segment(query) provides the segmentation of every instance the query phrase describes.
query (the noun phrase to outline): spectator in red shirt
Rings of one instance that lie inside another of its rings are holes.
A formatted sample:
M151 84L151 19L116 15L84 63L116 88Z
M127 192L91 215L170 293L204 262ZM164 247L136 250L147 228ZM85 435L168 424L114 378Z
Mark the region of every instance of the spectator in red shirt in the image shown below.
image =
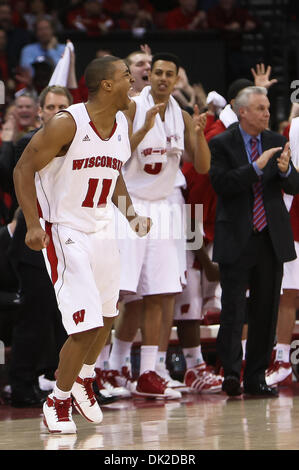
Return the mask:
M208 23L210 28L217 29L222 31L231 32L238 32L242 31L246 32L251 31L257 28L258 24L257 20L253 18L249 11L243 8L236 6L236 0L219 0L218 5L208 10Z
M198 9L197 4L197 0L179 0L179 6L168 13L165 20L165 28L169 30L188 30L207 29L208 26L206 14L204 11Z
M67 26L70 28L86 32L87 36L98 36L105 33L109 31L113 25L113 20L103 12L103 8L101 2L98 0L85 0L82 6L70 11L67 16Z
M152 16L150 12L140 8L138 0L123 0L122 2L119 19L115 23L115 28L123 30L133 30L137 28L143 28L145 32L145 30L149 30L153 28L153 21Z

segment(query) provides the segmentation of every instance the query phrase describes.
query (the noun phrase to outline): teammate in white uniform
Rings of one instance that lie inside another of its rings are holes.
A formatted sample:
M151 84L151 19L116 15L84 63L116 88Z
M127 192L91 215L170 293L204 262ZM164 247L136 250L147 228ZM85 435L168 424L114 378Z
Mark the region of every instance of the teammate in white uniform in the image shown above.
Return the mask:
M140 375L137 384L136 393L143 396L154 396L174 398L179 397L171 392L155 371L161 325L163 302L168 296L172 297L181 290L179 262L175 242L171 237L163 238L162 226L169 213L169 204L167 199L173 192L182 153L185 150L193 161L197 170L201 172L208 172L210 163L210 154L200 123L202 119L196 112L195 125L189 114L181 110L171 97L177 78L178 60L170 54L154 55L150 77L150 88L146 87L131 103L128 113L133 123L133 135L131 141L133 155L126 165L124 177L135 205L142 207L153 219L153 228L150 236L142 240L125 239L121 252L122 257L130 261L130 271L122 271L121 290L136 293L143 297L142 338ZM131 315L129 320L125 315L120 327L116 327L116 337L121 340L128 337L128 331L133 332L135 326L127 323L135 320ZM135 336L136 328L131 339Z
M44 404L44 421L50 432L76 433L76 427L71 415L71 396L77 409L88 421L99 423L102 419L102 413L95 398L92 387L94 376L94 364L106 340L116 315L119 286L119 265L118 246L114 234L114 213L112 202L117 203L119 196L125 196L124 215L132 204L121 174L122 166L130 156L129 130L128 121L120 111L127 109L130 101L128 95L132 82L131 73L122 59L108 56L91 62L86 69L85 78L89 93L89 102L74 105L56 115L33 137L15 168L14 178L17 197L24 214L27 226L26 243L31 249L43 251L55 289L64 324L69 337L61 351L55 388ZM146 234L150 227L150 219L138 216L131 207L131 216L126 218L133 224L140 235Z

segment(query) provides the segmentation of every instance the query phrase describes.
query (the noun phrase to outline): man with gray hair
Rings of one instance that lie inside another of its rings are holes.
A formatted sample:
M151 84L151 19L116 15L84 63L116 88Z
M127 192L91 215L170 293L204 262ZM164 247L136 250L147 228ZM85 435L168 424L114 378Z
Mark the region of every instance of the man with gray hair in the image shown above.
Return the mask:
M299 193L299 176L291 161L289 146L284 137L269 130L270 106L266 89L259 87L248 87L239 92L235 100L234 110L240 120L209 142L212 156L210 174L212 184L218 196L216 218L213 260L219 264L222 293L222 309L217 343L219 355L224 371L223 390L230 396L236 396L242 393L240 385L240 372L242 360L241 334L245 316L246 298L246 290L251 290L248 305L248 334L246 354L246 365L244 373L244 393L249 395L275 397L278 392L265 384L265 373L270 361L274 340L283 267L283 263L296 258L292 233L288 212L282 199L282 190L290 194Z

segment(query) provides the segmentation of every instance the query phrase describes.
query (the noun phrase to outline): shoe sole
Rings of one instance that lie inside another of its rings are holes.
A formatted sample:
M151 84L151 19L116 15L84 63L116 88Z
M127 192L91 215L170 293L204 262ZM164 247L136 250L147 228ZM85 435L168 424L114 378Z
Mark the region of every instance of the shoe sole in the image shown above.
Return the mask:
M214 388L212 388L205 390L198 390L195 388L191 388L190 386L190 391L191 393L204 394L213 394L220 393L222 390L222 385L218 386Z
M100 421L97 421L93 420L86 416L86 415L74 397L75 396L71 396L73 397L73 403L75 408L79 413L82 416L88 421L96 424L100 424L102 422L103 418L103 416L102 416Z
M152 398L169 399L178 399L182 397L177 397L167 396L160 394L153 394L141 392L135 391L136 392L132 392L132 396L147 398Z
M46 419L44 415L43 418L43 423L47 429L49 433L54 434L76 434L77 432L77 430L69 432L64 432L61 430L51 430L48 425Z
M293 381L292 378L292 374L291 374L285 378L281 381L270 384L267 383L267 378L266 381L267 385L271 387L276 387L287 386L291 385Z
M236 380L225 379L225 383L224 381L222 385L222 389L227 395L232 396L240 396L242 393L240 386Z

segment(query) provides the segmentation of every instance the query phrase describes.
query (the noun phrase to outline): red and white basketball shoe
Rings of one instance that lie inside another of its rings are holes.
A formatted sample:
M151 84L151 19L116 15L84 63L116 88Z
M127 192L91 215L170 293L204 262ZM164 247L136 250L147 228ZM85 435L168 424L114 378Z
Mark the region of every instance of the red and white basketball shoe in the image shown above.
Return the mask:
M267 369L265 378L267 386L286 386L292 384L292 368L289 362L276 361Z
M182 393L167 386L167 382L160 376L154 371L146 371L139 376L135 392L132 393L133 396L137 396L147 398L154 398L177 399L182 397Z
M93 388L94 377L83 378L78 377L73 385L71 392L73 398L73 402L76 409L83 417L89 421L97 424L101 422L103 418L103 415L95 396Z
M71 397L67 399L63 400L59 400L52 394L50 394L45 402L43 406L43 422L47 428L50 433L72 434L77 432L75 423L72 418L72 401Z
M185 372L184 380L185 384L189 387L191 392L204 394L215 393L221 392L222 388L223 377L214 373L210 367L209 368L205 362L201 364L189 369Z

